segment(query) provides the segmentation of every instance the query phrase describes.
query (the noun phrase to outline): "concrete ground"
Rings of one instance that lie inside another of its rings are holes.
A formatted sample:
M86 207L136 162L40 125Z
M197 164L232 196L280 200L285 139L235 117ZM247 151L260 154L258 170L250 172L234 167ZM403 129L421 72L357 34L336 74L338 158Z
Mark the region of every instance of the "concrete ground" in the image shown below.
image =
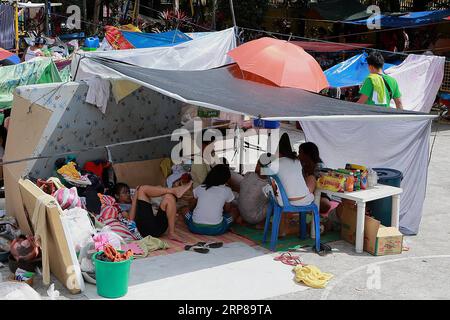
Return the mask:
M334 277L325 289L315 289L301 290L279 296L270 297L270 299L291 299L295 300L330 299L450 299L450 274L447 269L450 264L450 216L448 212L448 203L450 188L450 176L447 171L450 167L450 125L441 124L439 133L436 140L429 168L427 196L425 202L419 235L405 237L405 244L411 249L399 255L376 257L366 253L356 254L353 246L343 241L338 241L330 244L333 248L333 252L325 257L321 257L309 251L298 252L303 262L318 266L322 271L332 273ZM84 295L70 295L56 280L52 279L61 294L61 299L87 299ZM46 289L37 277L34 287L43 297L47 297ZM8 267L0 268L0 273L5 279L9 274ZM297 134L293 139L298 144L303 136ZM431 144L436 133L436 125L434 123Z

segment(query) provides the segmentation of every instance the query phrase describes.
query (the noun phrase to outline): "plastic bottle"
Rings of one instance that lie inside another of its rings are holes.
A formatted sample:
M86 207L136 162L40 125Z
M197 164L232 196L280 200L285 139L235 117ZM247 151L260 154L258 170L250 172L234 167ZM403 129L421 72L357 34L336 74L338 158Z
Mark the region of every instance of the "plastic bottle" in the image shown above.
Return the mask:
M372 188L377 185L378 177L377 173L373 169L369 169L368 180L368 187L371 188Z
M362 190L366 190L368 187L368 174L367 170L364 170L361 174L361 188Z
M356 170L355 177L356 182L354 190L357 191L361 189L361 175L360 170Z

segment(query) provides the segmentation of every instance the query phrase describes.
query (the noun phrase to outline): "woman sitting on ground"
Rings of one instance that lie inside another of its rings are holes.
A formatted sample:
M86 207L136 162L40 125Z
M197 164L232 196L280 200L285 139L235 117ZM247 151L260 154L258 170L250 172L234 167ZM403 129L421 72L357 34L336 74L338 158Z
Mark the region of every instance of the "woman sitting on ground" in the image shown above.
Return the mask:
M176 199L182 197L185 192L192 186L192 182L182 186L173 188L167 188L156 186L151 186L147 185L137 187L134 195L132 199L131 209L129 213L129 219L135 221L138 230L142 237L150 236L155 237L161 237L168 229L168 238L174 240L179 240L175 234L176 204ZM151 199L157 197L162 197L158 212L154 215Z
M288 134L284 133L280 139L278 148L279 158L273 161L267 165L267 169L263 171L265 175L274 174L278 176L283 186L291 205L296 206L305 206L310 204L314 201L314 197L313 193L315 189L315 178L310 176L304 178L302 174L303 169L300 161L298 160L296 152L292 150L292 148ZM277 198L279 203L282 204L281 196L278 194Z
M308 181L308 186L310 190L313 188L312 193L315 189L316 181L320 176L320 172L324 166L323 162L320 157L319 152L317 145L311 142L307 142L299 145L299 155L298 157L302 165L303 169L303 175ZM329 198L326 194L322 194L320 204L320 212L325 213L329 211L331 207Z
M231 176L230 170L228 166L223 164L219 164L214 166L208 174L203 184L193 190L193 195L196 200L195 209L191 212L186 213L185 218L186 223L190 231L197 234L212 235L219 235L228 231L234 219L238 218L238 213L232 208L231 203L234 199L234 195L231 189L225 185L229 180Z

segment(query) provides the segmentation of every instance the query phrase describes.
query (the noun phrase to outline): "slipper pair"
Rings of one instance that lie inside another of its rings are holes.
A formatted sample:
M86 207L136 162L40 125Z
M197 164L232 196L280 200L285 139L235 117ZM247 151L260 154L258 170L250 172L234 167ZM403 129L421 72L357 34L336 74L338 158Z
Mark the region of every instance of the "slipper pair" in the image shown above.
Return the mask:
M193 245L186 245L185 248L186 251L193 251L204 254L208 253L210 248L219 248L223 246L223 243L221 242L215 242L209 243L203 242L199 242Z
M316 247L317 246L313 246L313 251L314 251L320 255L320 256L324 256L329 253L332 252L332 248L328 245L326 244L320 243L320 248L318 251Z

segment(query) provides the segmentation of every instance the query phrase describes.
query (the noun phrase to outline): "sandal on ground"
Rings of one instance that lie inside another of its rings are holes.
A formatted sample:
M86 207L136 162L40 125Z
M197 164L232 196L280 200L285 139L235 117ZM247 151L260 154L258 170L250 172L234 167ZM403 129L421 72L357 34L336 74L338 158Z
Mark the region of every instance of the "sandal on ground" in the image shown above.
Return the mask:
M193 245L187 245L183 248L187 251L194 251L200 253L205 254L209 252L209 249L205 247L204 246L205 243L203 242L199 242Z
M332 252L332 248L328 245L326 244L320 243L320 248L319 252L316 248L316 246L313 246L313 251L317 253L321 256L324 256L329 253Z
M280 255L274 258L275 261L279 261L283 263L284 264L292 266L303 265L304 265L301 261L299 256L292 255L290 252L285 252Z
M209 243L205 242L199 242L195 245L200 246L207 248L213 248L213 249L217 248L221 248L223 246L223 242L213 242Z
M204 247L209 248L221 248L223 246L223 242L214 242L210 243L206 243L204 246Z

